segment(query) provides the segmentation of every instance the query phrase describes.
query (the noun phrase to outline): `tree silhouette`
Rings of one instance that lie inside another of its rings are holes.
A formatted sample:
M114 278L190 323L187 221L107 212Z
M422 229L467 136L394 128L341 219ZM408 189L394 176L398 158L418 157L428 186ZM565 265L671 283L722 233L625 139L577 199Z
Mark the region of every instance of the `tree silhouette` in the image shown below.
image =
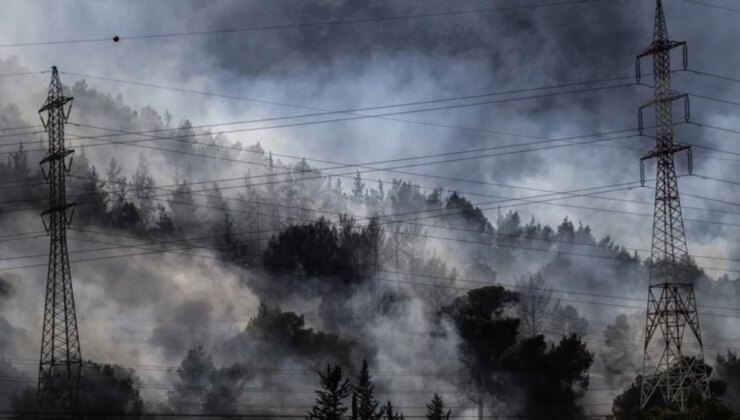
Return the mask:
M202 346L198 346L190 349L176 372L177 378L173 390L168 392L168 401L169 405L175 412L193 414L198 414L200 410L200 404L204 399L208 387L211 381L211 376L215 368L211 357Z
M355 178L353 180L353 186L351 196L352 200L356 203L363 203L365 196L365 184L362 180L359 170L357 170Z
M726 381L728 385L726 394L723 399L733 407L735 411L740 411L740 359L735 352L732 352L728 350L726 355L718 354L716 360L716 371L717 375L721 380Z
M540 272L533 275L523 276L516 284L523 292L520 296L518 307L518 313L525 330L524 332L529 336L535 336L541 333L544 324L549 321L560 308L560 301L552 297L553 291L546 286L546 279Z
M315 404L306 417L307 420L343 420L344 416L348 409L343 402L352 392L352 387L348 380L343 379L341 367L327 365L325 371L317 371L320 381L321 389L316 391L317 396Z
M154 199L154 191L155 181L150 171L148 163L143 153L140 153L136 170L131 180L131 191L133 195L134 201L144 225L148 226L153 220L155 210Z
M116 365L100 364L89 362L84 365L84 375L85 385L79 397L78 411L74 413L74 418L80 418L86 420L101 420L122 417L133 419L140 419L143 412L143 401L136 386L138 379L133 370ZM13 413L10 418L21 420L32 418L44 419L57 416L47 417L43 415L35 416L34 411L54 412L54 409L39 407L37 403L36 389L27 387L10 396L10 403Z
M394 407L393 407L390 401L387 402L387 403L382 409L384 417L385 420L404 420L404 418L403 414L394 412Z
M452 411L448 409L445 414L445 408L446 408L442 399L439 395L435 393L433 398L430 403L426 404L427 410L426 418L429 420L449 420Z
M500 286L491 286L469 291L466 295L455 299L452 304L444 308L443 312L451 318L462 340L459 348L461 360L466 369L468 376L467 387L471 393L471 397L481 408L484 395L499 394L504 392L505 385L496 380L496 373L503 369L501 358L510 348L516 344L519 325L519 319L504 316L504 312L518 301L517 293L507 290Z
M237 365L226 367L214 371L210 377L210 385L203 398L202 405L202 411L206 414L236 414L238 411L238 399L244 386L243 377L243 370Z
M369 373L368 363L366 359L363 359L363 361L360 373L356 380L353 393L357 398L357 411L359 420L379 420L382 415L382 410L378 410L379 403L374 396L374 386Z
M108 214L107 209L108 193L104 190L105 182L100 179L95 167L86 170L81 179L76 179L80 193L74 198L80 203L84 203L85 205L78 206L77 215L82 223L101 224L106 221Z
M589 352L584 342L575 333L563 338L556 346L548 346L543 336L530 337L520 341L502 357L501 366L507 372L511 382L519 385L516 390L511 387L505 389L505 395L515 397L524 393L529 402L523 406L523 414L535 417L543 417L553 419L571 419L583 417L583 409L578 404L578 399L582 397L589 383L589 369L593 361L593 354Z

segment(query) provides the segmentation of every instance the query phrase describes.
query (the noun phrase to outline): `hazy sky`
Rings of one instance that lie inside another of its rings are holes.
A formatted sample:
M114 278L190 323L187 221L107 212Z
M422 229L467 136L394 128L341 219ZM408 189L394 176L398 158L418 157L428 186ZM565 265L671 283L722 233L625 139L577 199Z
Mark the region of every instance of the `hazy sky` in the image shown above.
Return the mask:
M102 42L0 48L1 57L17 56L26 68L40 71L56 64L61 71L233 95L247 98L333 110L438 99L632 75L635 55L651 41L653 1L621 0L405 20L200 36L130 39L126 36L241 28L445 11L476 10L523 4L517 1L397 1L175 1L128 1L3 2L0 18L0 39L3 44L40 41L123 38L120 43ZM313 158L352 162L362 162L515 143L531 139L378 119L249 132L230 136L245 143L260 141L265 148ZM635 128L636 106L649 100L652 91L646 87L629 87L546 98L409 114L398 118L469 128L553 138ZM572 147L415 168L419 172L558 190L638 180L638 151L589 146ZM120 95L135 110L149 104L161 113L167 108L178 122L188 117L195 125L306 113L306 109L188 94L88 79L87 84L102 92ZM739 58L727 49L737 30L731 13L678 0L666 1L670 36L689 43L691 68L730 76ZM567 214L603 228L606 223L620 225L622 243L638 246L648 238L650 217L595 213L549 206L530 207L539 217L552 224ZM675 88L728 99L740 85L690 74L676 74ZM692 111L695 122L719 122L732 129L736 107L694 98ZM731 150L732 135L686 127L677 127L677 141L705 142ZM696 150L697 173L728 178L735 162L701 158L709 153ZM419 178L420 183L513 196L528 195L521 191ZM692 251L717 244L716 230L707 238L701 234L710 226L687 223ZM681 179L682 189L732 194L728 186L694 179ZM652 142L647 138L615 140L608 144L647 150ZM455 105L511 97L503 96L442 103ZM650 199L650 189L626 194L644 201ZM687 210L687 216L702 219L721 216ZM628 209L650 214L650 206L623 204ZM35 118L31 104L21 109L29 121ZM63 75L63 81L70 85L82 77ZM437 104L396 108L391 111L433 107ZM685 203L701 207L708 204L687 199ZM513 95L530 96L543 91ZM646 113L648 126L653 114ZM71 120L84 118L74 113Z
M0 75L23 67L36 72L57 65L69 87L82 79L101 94L77 98L70 119L116 128L123 116L106 114L99 105L104 94L137 112L149 105L162 115L168 109L177 124L187 118L195 125L266 118L434 100L633 76L635 56L652 41L653 0L616 0L496 11L491 9L552 3L556 0L427 0L217 0L45 1L3 0L0 4ZM450 101L363 112L369 114L479 103L469 106L352 121L250 131L229 135L229 141L258 142L269 151L328 161L358 163L506 145L637 128L637 107L651 99L650 86L625 86L631 79ZM600 143L488 157L407 169L417 175L377 172L370 178L407 178L428 186L513 197L537 195L532 189L561 191L639 181L639 157L654 145L649 137L636 137ZM740 37L739 14L680 0L665 0L670 37L688 42L690 69L737 78L740 54L733 46ZM534 215L543 223L558 224L565 216L594 226L595 236L613 235L619 244L649 249L652 205L579 198L559 201L568 204L613 210L609 212L553 205L521 205L524 222ZM174 283L184 293L158 303L174 310L203 292L188 271L167 257L158 263L169 269L167 279L157 279L144 262L113 262L78 287L90 298L101 292L117 296L103 312L113 315L151 304L107 275L126 270L152 277L147 287ZM683 197L689 250L696 254L739 258L737 206ZM692 93L692 121L737 130L739 106L705 99L698 96L738 101L740 84L685 72L674 73L674 89ZM24 120L35 124L48 82L48 74L0 78L0 109L11 103L17 104ZM248 28L468 10L481 12L402 20L192 36L128 39L141 35ZM209 292L208 304L241 321L252 315L256 297L236 286L237 275L224 268L224 287ZM676 127L676 141L740 153L739 135L682 124ZM736 169L739 156L698 148L694 152L695 174L740 182ZM691 177L680 177L680 189L686 193L740 203L737 185ZM95 354L125 353L128 359L146 360L145 335L121 348L105 340L107 329L86 325L87 339L98 334ZM124 147L90 152L93 162L101 168L114 152L128 173L134 170L139 150ZM34 325L23 319L22 305L33 300L38 288L27 289L3 308L14 325ZM205 158L197 172L207 179L223 178L239 170ZM242 97L238 100L104 81L92 76ZM174 170L169 160L151 155L158 183L170 183ZM616 192L607 196L652 203L652 188ZM219 298L238 295L249 309L219 307ZM17 348L36 348L36 331L27 331ZM739 270L730 262L704 260L698 264ZM40 219L29 214L23 222L41 230ZM206 277L213 267L204 264L192 269ZM686 173L686 156L678 156L678 173ZM91 39L102 41L54 44L44 42ZM128 339L136 335L130 325L120 325ZM717 5L737 7L732 0L711 0ZM674 120L683 121L683 107L676 105ZM489 102L529 96L542 97L495 103ZM546 94L591 89L592 91L550 96ZM106 116L91 121L85 110ZM643 73L651 73L651 61L643 61ZM652 125L653 112L645 111L646 125ZM648 179L653 177L655 165L647 164ZM676 49L675 68L680 69L680 51ZM4 46L37 41L44 45ZM470 196L473 203L492 199ZM495 221L495 207L485 213ZM461 157L497 152L462 153ZM527 187L530 191L491 184ZM105 292L90 285L106 284ZM731 211L707 213L706 208Z

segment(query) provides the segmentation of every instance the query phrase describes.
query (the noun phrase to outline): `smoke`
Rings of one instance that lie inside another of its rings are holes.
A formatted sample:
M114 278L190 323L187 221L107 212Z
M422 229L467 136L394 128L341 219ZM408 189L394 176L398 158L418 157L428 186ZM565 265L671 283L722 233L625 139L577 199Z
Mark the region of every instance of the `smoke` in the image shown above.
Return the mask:
M404 204L361 205L347 198L352 177L335 175L345 189L326 189L327 180L305 180L301 204L260 184L251 198L241 179L217 183L225 199L215 206L213 180L252 176L254 184L268 182L267 154L272 150L277 181L284 181L298 160L278 154L338 162L365 162L535 141L526 137L495 135L491 131L538 137L557 138L636 127L636 108L652 96L648 87L628 87L379 118L258 131L273 122L197 128L200 124L282 117L317 111L118 84L62 73L68 94L75 98L67 134L80 172L94 167L104 182L107 163L114 157L129 180L144 156L156 186L190 182L195 208L165 195L153 203L195 222L194 226L169 239L177 245L224 242L193 240L199 236L222 236L229 221L236 232L266 230L248 237L230 254L194 246L177 254L154 254L72 264L84 357L97 361L157 367L178 365L190 349L201 344L213 356L216 367L255 366L270 354L272 371L308 371L287 384L284 376L253 373L242 379L241 405L269 402L279 407L312 403L312 392L303 393L298 403L279 393L250 394L248 390L286 387L296 391L316 388L312 369L338 359L354 374L363 357L376 373L381 401L390 398L396 406L420 407L437 391L456 407L468 401L457 393L460 339L438 310L465 289L495 280L512 285L523 275L541 272L560 300L606 302L616 306L575 303L548 324L548 339L555 342L564 331L578 328L598 357L592 372L592 388L619 388L634 376L624 369L611 377L604 331L621 314L636 313L630 301L587 297L579 293L644 299L648 274L639 263L600 243L608 235L619 246L649 249L652 190L640 189L603 194L631 202L615 202L584 198L532 204L524 200L480 207L500 236L495 249L477 244L491 239L468 219L418 220L431 226L403 226L419 240L399 241L403 264L390 257L376 280L348 290L338 286L340 280L263 271L261 253L270 237L288 225L330 213L350 212L359 217L424 209L430 189L442 185L445 198L453 189L473 203L492 202L498 197L530 197L554 191L638 181L638 158L653 146L651 139L624 139L602 144L629 149L585 145L478 159L361 175L369 190L382 180L388 192L395 177L421 184L420 195ZM517 6L517 2L371 1L298 1L278 7L270 2L223 1L214 3L177 0L141 5L108 1L9 5L0 18L0 43L50 38L70 39L120 34L122 42L2 49L0 74L48 69L54 63L63 71L337 110L447 98L633 75L634 56L651 41L651 2L617 1L380 22L145 40L126 39L130 35L377 18L387 16ZM32 265L39 267L3 272L0 282L0 352L16 362L37 354L48 242L43 237L0 244L2 257L40 256L2 262L2 268ZM721 65L712 60L739 31L716 12L675 1L666 1L671 37L689 40L692 68L721 73L738 59L724 53ZM334 335L348 349L341 359L296 353L296 345L251 342L250 321L258 317L260 301L305 318L299 331ZM740 258L731 207L686 196L683 200L691 253L731 259ZM70 242L73 260L151 251L157 237L93 220L79 228L104 232L108 236L73 231ZM36 112L45 97L49 74L0 78L0 129L37 124ZM33 186L36 202L24 205L0 204L2 235L43 229L37 215L44 208L45 186ZM705 271L712 278L697 276L697 301L724 307L737 307L735 275L719 281L722 272ZM729 99L737 92L735 85L685 73L675 74L674 88ZM733 109L692 98L692 117L699 122L731 128L738 124ZM734 164L708 150L695 151L696 174L734 180ZM701 318L710 353L726 349L724 338L739 334L731 318ZM738 201L735 187L682 176L681 192ZM45 146L41 132L3 139L5 157L24 141L31 178ZM677 125L677 140L730 150L728 135ZM139 371L143 383L173 384L171 368ZM148 139L85 126L127 131L182 129L155 133L178 141ZM566 216L570 222L576 244L550 243ZM539 91L448 102L453 105L539 95ZM8 365L2 376L35 376L34 365ZM612 358L639 360L639 340ZM2 202L27 199L26 191L1 190ZM644 328L639 312L629 318L631 339ZM733 269L731 261L697 259L698 265ZM143 387L144 400L162 401L165 391ZM132 246L114 253L98 249L114 245L82 241L91 240ZM612 393L592 393L588 402L609 403ZM130 139L147 148L106 144ZM211 143L243 147L243 151L207 147ZM71 199L79 194L77 181L69 179ZM623 213L589 210L560 204L616 210ZM311 208L305 214L289 209L298 205ZM503 184L529 187L539 191L505 188ZM388 225L386 241L394 240L393 225ZM434 106L394 107L394 112ZM266 203L250 207L238 198ZM703 23L711 21L716 30L708 34ZM352 168L321 173L349 174ZM308 161L313 168L333 165ZM219 133L247 127L254 131ZM515 209L519 223L510 222Z

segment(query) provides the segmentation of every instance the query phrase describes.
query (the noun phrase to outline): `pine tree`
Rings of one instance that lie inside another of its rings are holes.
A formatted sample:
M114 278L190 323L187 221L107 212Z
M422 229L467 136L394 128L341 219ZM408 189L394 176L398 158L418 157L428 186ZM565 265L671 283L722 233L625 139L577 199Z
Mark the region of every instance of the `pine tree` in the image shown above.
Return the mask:
M191 187L186 181L182 181L175 190L168 202L171 213L171 218L175 226L184 233L191 233L189 230L197 225L197 219L195 213L194 200Z
M239 194L240 199L242 203L241 207L238 211L241 218L241 225L246 227L249 232L254 232L254 236L250 236L250 240L255 240L255 246L257 250L262 250L263 247L261 231L266 227L262 217L264 209L262 208L263 200L260 193L253 184L251 178L251 172L249 169L244 181L244 192Z
M24 180L29 177L31 171L28 164L28 153L25 149L23 143L19 143L19 147L17 152L10 152L11 166L11 171L12 169L14 179Z
M132 192L140 215L145 225L149 224L153 219L155 210L153 189L155 185L154 179L151 174L148 163L142 152L139 156L137 168L135 173L132 177Z
M169 405L174 411L189 414L197 414L200 410L199 403L203 401L208 387L210 383L212 374L215 368L211 358L202 346L198 346L189 350L177 371L177 379L173 389L168 392L168 401Z
M352 394L351 407L351 420L358 420L358 414L359 416L358 410L357 399L357 395L354 391Z
M115 159L112 157L106 170L107 181L112 195L115 201L114 208L123 206L128 192L127 187L126 177L121 175L122 169Z
M316 400L316 404L306 416L306 420L343 420L347 409L343 401L352 393L352 387L348 380L343 380L341 367L327 365L326 370L317 372L320 379L321 390L316 391L317 396Z
M436 392L433 398L430 403L426 405L427 409L427 413L426 418L429 420L449 420L451 414L451 410L447 410L445 414L445 407L444 403L442 399Z
M372 217L367 226L363 231L363 238L368 249L369 267L373 273L377 273L380 269L381 261L380 259L382 250L385 244L385 235L383 229L377 217Z
M243 371L238 364L230 367L224 367L213 372L210 378L210 384L203 398L202 407L203 414L222 414L235 415L238 411L238 403L239 397L244 387L244 378Z
M266 197L269 203L276 206L270 206L270 210L269 212L272 216L270 219L271 228L277 233L281 228L281 208L275 205L280 204L277 187L276 188L277 180L276 182L275 163L271 152L270 150L267 161L268 163L266 189Z
M168 213L164 206L158 204L157 213L156 228L156 233L160 236L164 237L168 237L172 236L175 232L175 227Z
M375 398L373 394L374 390L374 385L369 374L369 370L367 360L364 358L360 374L356 379L356 382L354 388L354 394L357 398L358 410L358 420L379 420L382 415L382 410L378 411L379 403Z
M361 177L359 170L357 170L356 175L353 182L352 196L352 200L357 203L361 203L364 201L365 193L365 185Z
M78 201L87 204L84 206L80 206L79 215L80 220L84 223L90 223L95 221L99 222L104 220L107 214L107 205L108 195L104 188L105 184L99 177L94 165L85 175L82 179L78 180L80 193L77 197Z
M217 183L213 182L210 189L204 189L202 194L206 196L206 224L208 229L213 232L217 232L223 229L224 219L228 217L229 213L228 202L224 199L223 194Z
M386 420L404 420L404 418L403 414L394 412L394 408L389 400L386 405L382 408L383 413L385 417L383 418Z

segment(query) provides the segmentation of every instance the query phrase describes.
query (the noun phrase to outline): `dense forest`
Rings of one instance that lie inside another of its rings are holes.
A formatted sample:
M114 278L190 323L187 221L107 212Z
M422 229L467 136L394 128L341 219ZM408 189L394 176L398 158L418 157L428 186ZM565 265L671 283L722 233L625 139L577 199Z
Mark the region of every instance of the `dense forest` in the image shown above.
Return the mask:
M247 145L147 107L135 112L122 99L95 91L83 81L68 88L79 116L70 147L76 148L67 179L67 199L76 203L69 230L73 276L84 292L78 300L82 347L86 360L82 407L90 419L183 413L194 415L305 415L309 419L351 419L454 418L459 415L515 416L572 420L610 411L615 418L735 419L740 385L740 362L729 340L713 340L706 348L706 362L712 373L712 399L691 398L688 411L682 413L655 398L646 412L638 411L645 293L650 261L617 241L620 232L611 232L565 215L552 227L533 218L522 220L520 209L547 197L517 199L450 189L391 173L391 179L371 165L335 165L328 170L310 160L271 152L258 143ZM19 320L5 317L32 275L20 268L24 275L0 272L0 351L0 367L1 409L22 419L37 410L33 383L35 350L17 343L34 343L40 332L17 326ZM10 233L23 224L41 227L38 215L45 207L49 192L36 163L45 138L39 134L22 137L0 164L0 225ZM149 361L141 364L116 363L118 336L133 326L88 327L85 308L109 307L114 316L151 314L144 336L132 344L142 352L120 352ZM696 286L698 301L731 308L740 289L736 278L712 276L692 261L684 269ZM721 337L731 332L732 316L702 318L706 337ZM0 128L29 125L13 104L0 107ZM151 147L94 148L83 136ZM117 131L103 135L84 124L103 120ZM206 170L199 160L205 155L222 161L220 171ZM44 256L43 234L38 247L17 247ZM169 286L155 284L166 276ZM234 289L222 280L234 278Z

